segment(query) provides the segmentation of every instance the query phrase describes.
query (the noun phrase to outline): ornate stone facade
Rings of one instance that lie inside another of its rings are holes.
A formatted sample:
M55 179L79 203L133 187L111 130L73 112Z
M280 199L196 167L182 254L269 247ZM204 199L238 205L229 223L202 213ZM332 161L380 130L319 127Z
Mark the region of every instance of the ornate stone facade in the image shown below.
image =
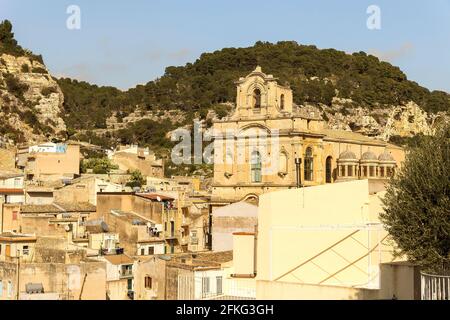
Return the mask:
M392 175L395 169L404 160L404 151L399 147L349 131L335 130L329 129L319 115L312 112L308 112L294 104L290 87L279 85L273 75L265 75L259 66L252 73L236 82L237 88L236 108L232 116L214 123L215 138L214 143L214 176L212 200L217 206L250 198L256 198L262 193L283 189L297 187L298 175L302 186L309 186L335 182L347 179L384 179ZM296 166L296 158L300 165Z

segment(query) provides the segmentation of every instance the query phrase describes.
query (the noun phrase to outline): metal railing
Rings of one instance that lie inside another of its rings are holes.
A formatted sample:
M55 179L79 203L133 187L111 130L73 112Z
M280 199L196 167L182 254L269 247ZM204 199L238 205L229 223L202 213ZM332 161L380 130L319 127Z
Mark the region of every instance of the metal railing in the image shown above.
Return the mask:
M450 300L450 276L437 275L433 275L421 272L421 300Z

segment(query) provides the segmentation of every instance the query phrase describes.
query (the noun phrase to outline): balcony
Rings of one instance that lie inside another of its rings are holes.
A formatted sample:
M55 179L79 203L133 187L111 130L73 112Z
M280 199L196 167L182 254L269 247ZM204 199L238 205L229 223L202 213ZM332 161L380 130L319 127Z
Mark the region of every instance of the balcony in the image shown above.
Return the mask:
M183 233L180 231L172 231L174 232L169 231L165 231L164 234L164 239L167 240L177 240L177 239L181 241L181 240L183 237Z
M120 278L131 278L133 277L133 273L132 268L131 266L127 267L122 267L120 270L120 275L119 273Z

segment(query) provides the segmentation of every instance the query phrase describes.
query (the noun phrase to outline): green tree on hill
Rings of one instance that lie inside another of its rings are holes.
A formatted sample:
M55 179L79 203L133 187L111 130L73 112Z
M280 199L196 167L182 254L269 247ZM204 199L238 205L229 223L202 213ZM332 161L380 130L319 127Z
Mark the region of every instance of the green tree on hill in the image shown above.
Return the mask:
M146 181L142 174L139 170L134 170L136 171L132 171L131 174L130 180L125 185L132 188L139 187L139 188L146 184Z

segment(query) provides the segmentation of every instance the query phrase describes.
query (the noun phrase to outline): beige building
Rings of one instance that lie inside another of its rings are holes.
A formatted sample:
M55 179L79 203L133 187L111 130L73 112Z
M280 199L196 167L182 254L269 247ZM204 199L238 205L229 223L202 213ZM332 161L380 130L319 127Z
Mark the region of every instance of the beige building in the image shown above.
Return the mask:
M402 299L415 299L419 287L416 268L410 265L395 263L393 244L379 219L379 214L383 211L381 202L384 192L370 193L369 188L370 180L360 180L340 183L266 193L259 198L258 229L257 234L247 233L234 233L233 265L227 281L240 282L241 293L255 284L257 299L389 299L395 297Z
M255 232L257 226L258 210L258 206L242 201L218 208L212 212L212 251L228 251L233 249L233 234L237 232Z
M86 251L67 242L67 239L54 236L50 237L38 237L34 235L13 233L8 232L0 235L0 300L104 300L106 296L106 266L105 262L94 261L86 257Z
M57 236L65 238L69 241L73 241L77 239L86 237L85 229L82 223L87 220L91 214L95 213L96 207L88 203L53 203L49 205L21 205L19 214L15 219L14 215L5 218L5 225L14 225L15 220L19 228L19 232L35 234L42 236Z
M299 189L280 191L265 194L260 197L258 232L254 233L240 232L233 234L233 261L225 266L224 291L229 295L242 298L271 299L319 299L323 300L358 299L420 299L420 277L419 268L411 263L395 261L393 244L378 217L382 210L381 202L384 192L369 193L370 180L361 180ZM323 201L325 197L330 201Z
M80 146L77 144L62 144L47 143L39 145L19 148L17 152L16 161L16 166L19 168L24 170L27 180L40 181L47 181L63 179L72 179L80 174Z
M108 255L100 257L98 259L106 262L106 295L108 300L134 300L133 269L134 260L130 257L124 254L120 254L118 255Z
M135 295L137 300L191 300L214 299L224 296L224 289L223 285L224 271L223 264L232 260L232 251L213 253L212 252L182 253L171 255L163 255L151 257L147 259L143 259L137 263L135 271Z
M0 172L0 203L23 203L25 199L24 198L24 178L23 174L19 173L4 172Z
M308 113L293 103L292 90L288 87L279 85L276 78L263 72L258 66L253 72L237 81L236 109L233 116L214 122L214 178L212 192L212 204L218 206L250 198L257 198L261 194L275 190L295 188L298 183L305 186L311 186L351 179L373 179L384 180L391 176L404 159L404 151L396 146L352 132L328 129L318 114Z
M36 236L28 234L19 234L10 232L0 233L0 261L15 261L15 259L20 259L26 262L31 261L35 254L35 250Z
M131 255L149 255L167 253L173 253L183 251L183 243L185 236L182 225L183 218L182 213L182 207L178 204L179 200L174 198L179 194L176 191L174 195L164 193L112 193L104 192L97 194L97 213L91 218L104 220L108 225L109 229L113 232L119 233L121 244L127 253Z
M183 215L182 226L187 243L185 251L192 252L210 250L211 248L211 220L209 210L209 202L210 198L207 196L194 194L196 195L190 195L184 202L184 206L182 207Z
M111 161L119 167L119 170L130 172L137 170L141 172L145 176L161 178L165 177L164 176L164 165L162 159L156 159L155 154L151 152L148 148L141 148L136 145L132 145L130 146L120 146L118 150L109 153L108 156Z
M53 196L55 201L60 202L88 202L94 205L98 204L97 203L97 193L102 192L120 192L124 191L125 187L120 184L107 181L96 177L91 175L83 176L72 181L70 183L57 188L53 192Z

